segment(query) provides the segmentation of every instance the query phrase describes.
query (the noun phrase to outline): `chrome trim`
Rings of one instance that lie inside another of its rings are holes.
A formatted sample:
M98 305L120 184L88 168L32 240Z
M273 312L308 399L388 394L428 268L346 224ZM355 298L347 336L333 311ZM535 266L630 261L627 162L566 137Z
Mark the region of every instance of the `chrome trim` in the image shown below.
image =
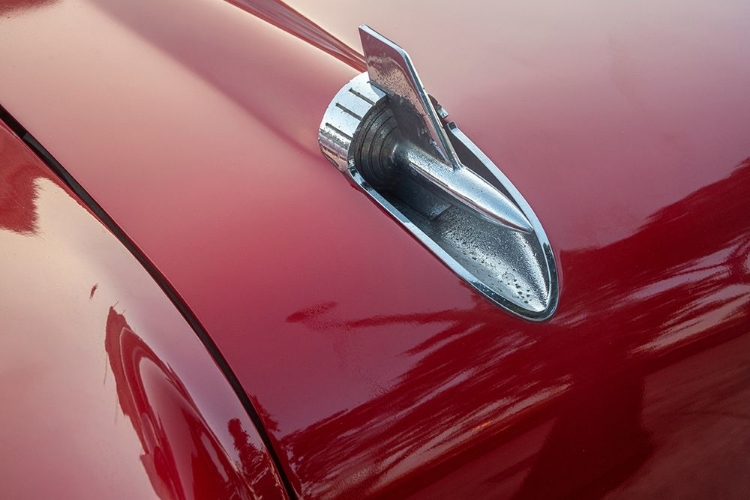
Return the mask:
M319 130L319 141L322 152L347 178L387 211L460 277L499 306L532 322L545 320L555 312L559 295L556 263L547 236L531 208L508 179L494 164L454 123L447 120L448 113L425 90L407 53L397 45L365 26L359 28L369 72L356 76L338 92L327 109Z

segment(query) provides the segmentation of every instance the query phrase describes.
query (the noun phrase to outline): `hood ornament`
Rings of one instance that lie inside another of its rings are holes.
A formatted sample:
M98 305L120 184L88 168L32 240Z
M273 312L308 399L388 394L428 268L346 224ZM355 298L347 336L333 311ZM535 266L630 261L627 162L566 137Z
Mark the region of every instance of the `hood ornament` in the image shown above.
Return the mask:
M558 283L554 257L545 233L530 207L506 177L453 123L446 120L448 113L425 90L407 53L400 47L365 25L359 27L368 72L356 76L338 92L327 109L319 130L319 144L324 155L354 184L390 213L459 276L499 306L523 318L539 321L549 318L555 311L558 298Z

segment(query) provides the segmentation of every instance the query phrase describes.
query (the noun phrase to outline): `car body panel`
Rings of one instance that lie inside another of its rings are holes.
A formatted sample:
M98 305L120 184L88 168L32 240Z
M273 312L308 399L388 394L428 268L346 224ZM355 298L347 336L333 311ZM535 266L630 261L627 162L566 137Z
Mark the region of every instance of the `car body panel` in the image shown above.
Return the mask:
M376 2L315 2L168 0L67 0L11 9L0 21L0 101L75 177L171 281L210 334L259 411L296 492L307 498L392 495L538 498L663 493L670 496L741 495L748 490L748 373L750 190L750 68L746 58L748 6L744 2L601 4L452 4ZM559 267L561 289L558 313L547 323L532 324L508 315L477 295L339 175L318 152L318 123L332 96L363 66L347 47L357 47L356 25L366 22L410 51L424 82L477 145L493 159L530 203L549 236Z
M16 135L0 122L0 244L2 248L0 292L0 401L0 447L3 451L0 477L4 498L287 498L280 476L251 419L219 367L175 307L139 263L117 239Z

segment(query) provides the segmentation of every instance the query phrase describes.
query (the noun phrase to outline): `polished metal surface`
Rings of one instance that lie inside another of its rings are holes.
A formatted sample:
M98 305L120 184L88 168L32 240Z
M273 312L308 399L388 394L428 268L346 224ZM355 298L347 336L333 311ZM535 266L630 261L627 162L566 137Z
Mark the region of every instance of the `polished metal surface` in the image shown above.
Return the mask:
M338 92L327 109L319 130L319 144L324 155L355 184L389 212L458 275L494 302L513 313L530 320L545 320L554 313L558 298L557 272L549 242L536 216L518 191L481 150L447 118L448 114L425 90L407 53L400 47L365 25L360 30L368 71L355 77Z
M367 73L362 73L345 85L336 95L326 111L319 133L319 144L324 155L342 172L347 172L349 168L349 153L354 135L357 133L363 118L373 107L375 103L381 100L385 95L382 91L370 85Z
M446 135L440 124L437 114L409 56L402 48L365 25L362 25L359 31L366 62L368 75L372 84L382 89L395 101L393 111L399 124L409 133L416 146L427 151L438 159L454 168L459 168L461 164Z
M390 109L403 139L396 146L400 149L393 154L401 160L400 164L412 173L438 188L468 209L473 210L490 221L526 232L533 230L521 211L508 199L480 177L464 167L450 142L431 101L407 53L400 47L367 26L360 26L360 34L370 80L373 86L383 90L391 101Z

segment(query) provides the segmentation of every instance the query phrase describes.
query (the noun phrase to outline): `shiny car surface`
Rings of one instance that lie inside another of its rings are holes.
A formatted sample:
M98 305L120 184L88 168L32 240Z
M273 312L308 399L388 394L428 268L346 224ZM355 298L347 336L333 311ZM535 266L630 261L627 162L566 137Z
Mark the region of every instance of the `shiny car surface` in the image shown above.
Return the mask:
M750 487L750 100L749 15L747 2L449 2L217 0L0 0L0 103L5 111L0 144L0 243L2 259L0 362L2 478L8 496L148 496L178 497L421 498L745 498ZM557 313L543 324L512 317L470 288L330 166L317 147L318 124L333 95L364 67L355 27L365 21L409 49L430 89L531 203L554 249L561 287Z

